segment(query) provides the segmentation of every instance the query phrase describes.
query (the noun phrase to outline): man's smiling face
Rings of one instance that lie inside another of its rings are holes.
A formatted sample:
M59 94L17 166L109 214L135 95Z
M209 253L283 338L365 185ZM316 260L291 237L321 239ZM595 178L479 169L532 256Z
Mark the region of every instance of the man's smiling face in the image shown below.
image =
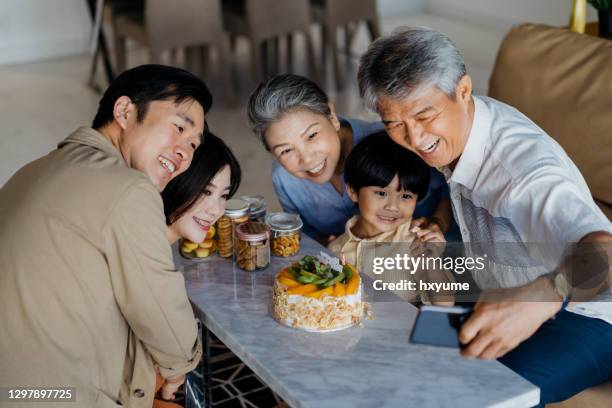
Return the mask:
M158 190L162 191L170 180L186 170L190 165L195 148L200 145L204 127L204 110L200 104L192 100L187 100L178 104L171 100L151 101L142 121L138 123L135 105L128 102L131 106L125 123L119 148L128 165L132 168L142 171L149 177Z
M457 85L454 99L449 98L445 93L433 86L428 87L418 90L406 98L396 98L381 96L378 100L377 109L385 126L386 131L394 141L419 155L427 164L433 167L440 167L449 165L456 161L463 151L471 128L473 116L473 104L471 94L471 81L468 76L464 76Z

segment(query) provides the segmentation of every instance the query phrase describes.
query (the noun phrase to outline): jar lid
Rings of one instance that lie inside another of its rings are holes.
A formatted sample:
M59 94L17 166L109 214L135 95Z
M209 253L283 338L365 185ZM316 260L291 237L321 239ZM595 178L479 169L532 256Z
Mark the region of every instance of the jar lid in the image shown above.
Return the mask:
M249 207L249 203L243 200L237 199L231 199L226 201L225 211L225 215L236 217L246 215Z
M282 212L278 212L276 213L272 213L267 216L265 220L272 230L290 232L298 230L302 228L303 223L299 215L290 213Z
M235 230L236 237L243 241L259 241L264 240L269 238L269 234L270 230L266 224L256 221L251 221L238 225Z
M245 195L238 198L244 201L249 204L248 213L252 214L260 212L266 208L266 203L264 197L260 195Z

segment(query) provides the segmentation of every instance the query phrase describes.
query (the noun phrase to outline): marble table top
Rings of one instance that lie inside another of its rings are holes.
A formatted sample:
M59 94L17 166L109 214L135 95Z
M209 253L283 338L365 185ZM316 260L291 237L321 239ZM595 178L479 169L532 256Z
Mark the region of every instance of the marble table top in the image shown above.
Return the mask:
M203 323L268 385L292 407L378 407L530 407L539 402L539 389L496 361L468 360L461 357L457 350L409 344L409 334L417 313L415 306L403 301L379 301L372 303L373 320L364 320L363 326L330 333L309 333L280 325L271 316L269 309L271 303L273 276L276 271L307 254L317 254L324 248L304 235L299 255L288 258L272 258L271 266L264 270L249 273L241 270L230 260L215 255L202 261L188 261L179 256L175 248L175 260L184 273L188 295Z

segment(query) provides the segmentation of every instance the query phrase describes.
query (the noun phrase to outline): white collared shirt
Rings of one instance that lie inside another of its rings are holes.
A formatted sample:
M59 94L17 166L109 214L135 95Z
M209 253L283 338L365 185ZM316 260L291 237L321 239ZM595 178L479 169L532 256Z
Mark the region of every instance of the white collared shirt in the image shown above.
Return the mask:
M563 253L571 243L577 242L591 232L600 231L612 232L612 224L597 206L582 175L560 145L543 130L516 109L489 97L474 96L475 113L469 139L453 172L447 167L442 169L449 185L454 216L460 228L464 242L517 243L511 256L498 251L498 255L505 257L504 261L515 261L522 273L507 273L496 276L494 272L475 276L476 282L483 288L498 286L509 287L523 284L544 273L553 271L561 262ZM570 309L575 312L605 319L612 324L612 303L591 308L586 303ZM555 256L539 265L530 264L533 251L533 243L544 243L553 249Z

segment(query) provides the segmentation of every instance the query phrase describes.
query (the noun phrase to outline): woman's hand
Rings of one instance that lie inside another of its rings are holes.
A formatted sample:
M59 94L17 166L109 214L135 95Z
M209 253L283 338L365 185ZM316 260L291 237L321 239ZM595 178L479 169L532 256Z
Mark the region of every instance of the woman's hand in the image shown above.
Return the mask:
M173 379L168 379L167 378L160 391L161 398L164 400L175 400L175 394L178 390L180 386L184 383L185 379L185 374Z

